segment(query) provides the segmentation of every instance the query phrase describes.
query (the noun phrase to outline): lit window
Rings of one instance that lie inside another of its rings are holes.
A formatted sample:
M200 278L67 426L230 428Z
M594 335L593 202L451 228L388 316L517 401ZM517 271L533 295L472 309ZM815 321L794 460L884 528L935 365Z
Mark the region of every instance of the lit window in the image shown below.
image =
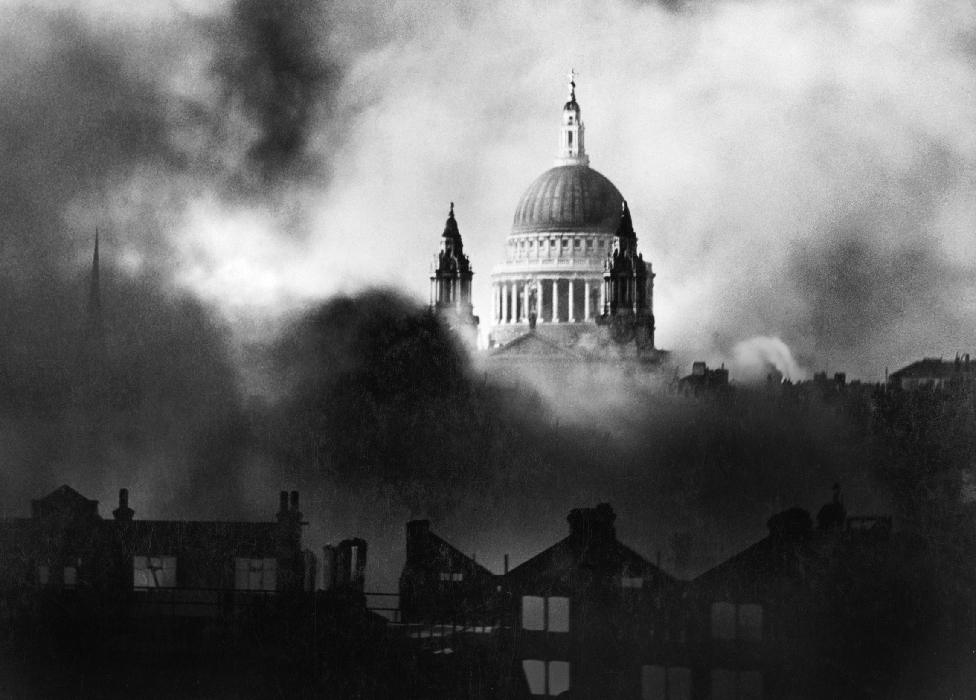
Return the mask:
M735 639L736 614L735 605L727 602L717 602L712 604L711 609L711 635L713 639L726 640L731 640Z
M526 630L538 631L547 630L551 632L568 632L570 624L569 619L569 597L552 597L544 598L536 596L522 596L522 628Z
M551 597L547 599L548 609L548 630L552 632L569 632L569 598L563 597Z
M522 601L522 628L526 630L545 630L544 609L544 599L536 596L523 596Z
M550 661L548 665L548 679L549 683L548 688L548 695L553 696L557 696L569 690L570 686L569 670L570 664L565 661Z
M523 660L522 664L529 690L532 695L545 695L545 662L538 660Z
M522 660L522 664L530 694L538 696L544 695L554 697L567 692L570 688L570 663L562 661Z
M459 582L463 581L463 573L456 572L451 575L451 580L455 582Z
M256 559L246 558L235 558L235 588L239 590L260 591L274 591L277 587L277 560L273 558Z
M643 587L643 578L639 577L622 577L621 582L622 588L636 588L638 589Z
M443 582L446 582L451 580L451 574L448 572L441 572L439 575L439 580Z
M176 586L176 557L170 556L142 556L138 555L133 557L133 588L155 588L162 587L171 588Z
M63 572L63 584L65 588L74 588L77 584L77 569L73 566L65 566Z

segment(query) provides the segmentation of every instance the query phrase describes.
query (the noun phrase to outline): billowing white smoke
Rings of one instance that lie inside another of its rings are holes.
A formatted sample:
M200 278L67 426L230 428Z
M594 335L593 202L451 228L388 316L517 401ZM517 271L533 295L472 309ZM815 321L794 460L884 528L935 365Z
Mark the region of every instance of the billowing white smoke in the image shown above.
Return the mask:
M779 337L763 336L756 336L735 344L733 351L733 377L740 381L748 382L765 379L770 373L770 369L775 368L785 380L798 381L807 378L807 372L797 364L789 348Z

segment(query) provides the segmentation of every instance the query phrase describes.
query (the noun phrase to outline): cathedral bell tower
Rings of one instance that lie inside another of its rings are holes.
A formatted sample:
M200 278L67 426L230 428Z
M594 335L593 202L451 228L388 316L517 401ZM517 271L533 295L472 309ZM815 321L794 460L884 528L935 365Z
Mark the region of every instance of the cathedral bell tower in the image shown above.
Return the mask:
M451 202L449 213L442 236L441 249L435 259L431 283L430 307L438 315L463 339L471 350L477 346L477 330L479 319L473 315L471 296L473 272L468 258L463 251L463 244L454 212L454 203Z
M569 75L569 90L568 99L563 108L558 154L555 162L555 166L574 165L589 166L589 158L586 154L584 143L584 126L581 120L581 109L576 100L575 89L575 71L571 71Z
M654 274L649 263L645 263L642 256L637 250L637 237L633 227L631 215L626 201L624 201L612 248L608 253L604 263L603 286L604 308L599 323L610 326L612 337L619 342L635 340L640 347L652 348L654 343L653 288Z

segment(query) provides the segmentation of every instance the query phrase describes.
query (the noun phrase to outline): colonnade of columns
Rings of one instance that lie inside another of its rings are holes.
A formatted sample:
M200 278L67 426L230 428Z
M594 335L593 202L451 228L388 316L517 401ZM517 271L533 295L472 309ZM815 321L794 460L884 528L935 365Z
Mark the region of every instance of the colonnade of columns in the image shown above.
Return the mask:
M601 277L585 278L533 277L529 279L501 281L493 284L493 316L495 324L528 323L530 314L535 313L537 322L550 323L591 321L602 312L606 302L604 285ZM544 287L542 282L549 282L549 294L544 296L550 301L548 319L543 316ZM578 308L576 301L576 285L582 285L583 308ZM590 300L597 288L601 294L598 307ZM561 319L561 311L566 308L566 319ZM577 317L577 312L582 312L582 317Z

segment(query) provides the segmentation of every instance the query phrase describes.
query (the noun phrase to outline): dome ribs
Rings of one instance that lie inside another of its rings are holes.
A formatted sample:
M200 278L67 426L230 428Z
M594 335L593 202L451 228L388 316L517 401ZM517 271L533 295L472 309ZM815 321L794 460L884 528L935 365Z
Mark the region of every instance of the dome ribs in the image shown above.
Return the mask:
M556 167L545 172L528 187L516 208L512 233L548 232L614 233L623 198L615 186L600 173L586 166L569 165Z

